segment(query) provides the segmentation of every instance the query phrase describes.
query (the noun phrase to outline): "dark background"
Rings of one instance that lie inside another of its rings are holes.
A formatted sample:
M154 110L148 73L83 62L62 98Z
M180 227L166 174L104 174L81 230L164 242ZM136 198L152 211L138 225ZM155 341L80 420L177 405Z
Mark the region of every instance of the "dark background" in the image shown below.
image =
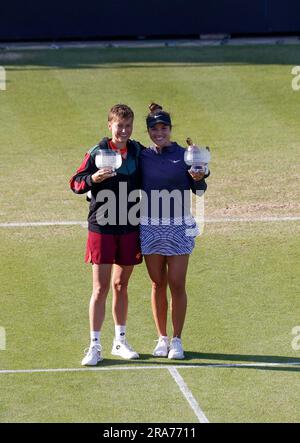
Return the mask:
M240 35L296 34L300 32L300 0L147 0L84 0L78 1L60 0L0 0L0 40L5 41L31 40L96 39L128 38L189 37L197 37L201 34L212 34L225 33L233 36Z

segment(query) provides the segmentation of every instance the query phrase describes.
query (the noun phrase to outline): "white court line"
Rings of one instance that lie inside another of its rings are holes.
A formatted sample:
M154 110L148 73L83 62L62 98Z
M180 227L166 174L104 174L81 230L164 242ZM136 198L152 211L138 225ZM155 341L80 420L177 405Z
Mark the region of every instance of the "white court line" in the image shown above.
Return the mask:
M285 368L291 366L300 366L300 362L291 362L293 361L284 363L280 362L268 363L243 363L239 364L231 363L201 363L194 365L159 365L123 366L93 367L71 368L50 368L32 369L0 370L0 374L10 374L51 373L74 372L90 372L94 371L98 372L105 371L140 370L163 369L184 369L207 368L257 368L265 368L280 367Z
M186 399L190 406L194 412L200 423L209 423L209 422L203 411L191 392L183 379L175 367L168 369L171 375L179 387L182 393Z
M47 221L43 222L14 222L0 223L0 227L3 228L25 227L32 227L51 226L70 226L79 225L85 227L87 227L87 222L83 221Z
M270 216L266 217L247 217L249 218L243 217L233 217L211 218L204 218L204 223L218 223L237 222L272 222L293 221L298 221L300 220L300 216L280 216L282 217L276 216Z
M273 222L296 221L300 221L300 216L287 216L275 217L269 216L271 217L264 217L236 218L232 217L212 218L208 218L204 219L204 223L217 223L240 222ZM45 221L43 222L12 222L0 223L0 228L28 227L54 226L74 226L78 225L83 227L87 227L87 221Z

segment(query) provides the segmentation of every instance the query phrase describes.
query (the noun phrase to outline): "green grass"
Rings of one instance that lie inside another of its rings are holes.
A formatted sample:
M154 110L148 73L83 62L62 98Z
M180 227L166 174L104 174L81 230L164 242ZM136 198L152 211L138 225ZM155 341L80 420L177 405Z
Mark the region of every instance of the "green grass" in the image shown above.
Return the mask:
M291 330L299 321L297 309L298 301L296 281L299 245L295 244L296 224L279 225L239 225L224 232L212 225L208 226L204 237L199 239L190 263L188 283L189 306L184 338L187 359L182 364L225 363L245 364L300 361L299 354L291 349ZM83 228L27 228L26 233L15 230L1 231L1 267L2 274L1 307L1 324L5 325L7 334L7 350L0 353L1 369L78 368L83 348L87 345L87 310L90 288L90 268L83 264L83 252L86 233ZM141 360L137 362L124 362L110 355L113 327L110 313L111 303L109 298L107 309L107 318L103 329L104 367L162 364L162 372L147 371L128 373L93 374L90 379L87 374L23 374L0 375L0 382L5 390L0 420L5 421L91 421L127 421L118 411L118 403L112 396L119 389L127 400L122 400L122 405L131 403L130 384L132 379L141 384L134 402L139 412L147 397L150 406L158 403L152 390L155 384L163 383L163 394L159 402L166 415L142 415L134 410L130 412L130 421L193 421L188 405L183 403L182 415L178 417L168 408L173 401L169 396L170 381L160 382L158 377L163 377L163 367L170 362L151 358L155 335L150 308L150 287L143 264L136 268L130 284L130 305L128 327L130 341L141 354ZM265 367L263 378L259 369L185 369L182 374L195 395L199 392L199 401L211 421L248 421L297 420L297 371L284 368L275 372ZM98 406L91 416L82 398L84 386L92 403L97 399L97 389L93 395L88 392L94 379L99 383L99 391L105 399L105 406L110 400L117 409L104 411ZM265 403L274 383L276 387L276 401L280 403L280 392L284 392L284 407L266 409L263 416L254 414L253 385L257 401ZM226 405L236 377L242 387L240 391L235 387L233 404L229 411ZM51 389L56 410L46 412L48 393ZM32 406L32 401L38 402L41 395L43 407ZM204 389L206 404L201 401ZM108 377L115 388L105 382ZM7 259L4 251L11 251ZM218 380L217 386L209 378ZM222 391L223 395L216 393L216 388ZM69 403L78 405L73 410Z
M299 63L299 46L258 47L191 48L76 50L14 52L9 60L5 52L0 52L0 65L7 67L8 91L0 91L0 187L0 222L62 220L84 220L88 212L85 198L73 195L68 187L68 179L80 163L86 150L107 134L106 115L112 104L122 101L132 106L136 114L134 137L148 144L145 123L148 103L154 100L162 103L173 115L173 137L183 144L187 136L212 147L212 170L205 202L206 215L210 217L233 216L249 217L299 215L299 130L298 117L300 94L291 90L291 67ZM207 224L191 258L188 277L189 308L183 337L187 359L179 364L200 365L207 363L257 364L293 361L300 362L300 353L292 349L292 328L299 324L298 276L299 250L299 224L295 222ZM0 352L0 369L79 368L83 350L88 344L88 304L91 291L91 269L83 263L86 234L84 227L0 228L0 327L6 327L7 349ZM122 371L37 374L0 374L1 403L0 422L77 422L194 422L196 418L165 367L169 362L150 357L156 336L150 308L150 285L144 264L136 267L129 286L130 300L128 326L128 339L142 355L138 362L124 362L110 355L113 332L110 296L103 330L104 368L161 364L162 369ZM180 373L210 421L297 422L300 418L298 408L299 388L298 377L299 367L221 368L201 367L180 369Z
M83 219L86 215L86 209L79 198L70 198L67 180L79 164L85 152L103 136L108 134L106 122L108 109L115 103L122 101L132 106L136 114L134 136L145 144L149 142L145 126L148 104L153 100L161 103L172 113L174 126L173 137L183 144L188 135L201 144L212 146L212 165L214 175L207 198L207 212L217 216L225 212L235 215L237 204L243 214L262 211L272 214L286 210L294 214L299 212L299 202L296 190L299 165L298 144L300 129L298 124L299 94L291 89L291 67L299 62L300 50L298 46L282 47L259 47L178 49L172 48L142 50L134 49L119 49L40 51L14 52L20 59L5 62L4 52L0 61L7 69L8 89L0 95L1 144L3 172L0 179L1 189L5 190L1 196L0 215L3 220L45 220L58 218ZM22 186L22 193L17 193L4 183L16 181ZM11 167L5 168L7 162ZM11 198L15 203L12 207Z
M9 375L6 380L6 388L1 402L0 411L1 421L18 422L87 422L126 423L129 419L133 422L181 422L183 418L185 422L194 422L194 413L186 407L185 400L167 370L161 371L144 371L123 371L92 373L69 373L44 375L36 374L32 376L22 375ZM165 388L163 399L160 388L163 384Z
M195 369L180 371L182 375L211 422L226 423L298 423L299 419L298 401L299 391L296 386L299 374L291 369L284 370L270 369L245 369L241 368L235 369L221 368L209 369L203 368L200 373Z

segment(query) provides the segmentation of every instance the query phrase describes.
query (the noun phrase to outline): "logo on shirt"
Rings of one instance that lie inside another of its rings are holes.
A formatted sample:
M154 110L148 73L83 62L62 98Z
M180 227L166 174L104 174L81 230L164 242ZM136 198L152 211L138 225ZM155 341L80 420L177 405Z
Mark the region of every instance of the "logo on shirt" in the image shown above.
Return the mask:
M170 160L171 162L175 164L176 163L180 162L182 160L178 159L180 160Z

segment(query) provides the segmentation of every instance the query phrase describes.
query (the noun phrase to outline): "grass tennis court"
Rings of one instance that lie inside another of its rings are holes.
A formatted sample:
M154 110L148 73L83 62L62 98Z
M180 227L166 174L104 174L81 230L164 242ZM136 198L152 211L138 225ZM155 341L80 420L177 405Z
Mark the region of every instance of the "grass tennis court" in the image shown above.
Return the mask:
M84 348L88 346L88 303L91 291L90 267L83 263L87 229L79 225L4 227L4 223L18 222L85 221L87 213L87 204L84 197L75 196L68 188L68 179L80 163L86 150L107 134L106 125L107 111L114 103L125 102L136 111L134 137L147 145L148 139L144 123L148 104L156 100L170 111L174 120L173 139L183 144L187 136L212 148L211 175L205 201L206 216L209 220L190 260L188 283L189 304L183 339L187 359L175 364L178 372L210 422L299 422L299 391L300 352L292 348L292 329L299 324L299 215L299 119L300 93L291 89L291 68L300 63L300 46L203 47L188 48L29 50L8 52L0 51L0 64L7 69L7 91L0 91L0 184L1 188L0 223L0 326L6 330L6 350L0 350L0 422L198 422L196 416L169 372L170 361L150 357L156 337L150 304L150 285L144 264L136 267L129 286L128 339L141 356L139 361L121 361L110 355L113 331L109 297L102 337L105 359L97 371L7 373L1 371L43 369L79 368ZM277 221L255 221L262 217L278 217ZM245 221L225 222L228 218L241 218ZM288 222L281 217L292 217Z

